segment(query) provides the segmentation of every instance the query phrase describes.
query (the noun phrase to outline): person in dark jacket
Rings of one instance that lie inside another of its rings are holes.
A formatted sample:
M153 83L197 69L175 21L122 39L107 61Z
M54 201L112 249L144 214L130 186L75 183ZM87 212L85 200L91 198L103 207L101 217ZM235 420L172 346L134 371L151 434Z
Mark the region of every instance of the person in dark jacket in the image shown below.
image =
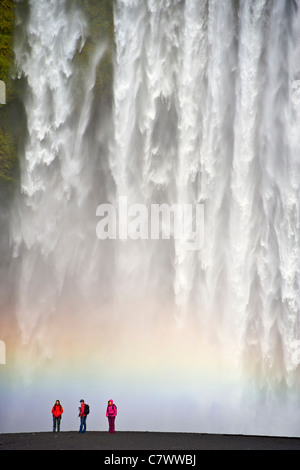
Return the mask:
M56 400L56 401L52 409L53 421L53 432L56 432L56 428L58 433L60 430L60 426L63 410L63 408L59 400Z
M106 412L106 416L108 417L109 427L109 433L115 433L115 418L117 414L117 408L112 399L111 398L108 402L108 404Z

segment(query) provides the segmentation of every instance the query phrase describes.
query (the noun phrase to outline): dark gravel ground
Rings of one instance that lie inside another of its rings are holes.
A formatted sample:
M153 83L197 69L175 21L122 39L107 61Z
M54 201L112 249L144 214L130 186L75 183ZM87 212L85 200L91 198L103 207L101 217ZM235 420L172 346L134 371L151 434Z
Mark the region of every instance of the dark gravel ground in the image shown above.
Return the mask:
M84 434L72 431L56 433L48 432L32 433L0 434L0 450L88 450L117 451L130 451L149 450L174 452L179 451L214 450L300 450L300 438L253 436L185 433L137 432L117 432L113 435L106 432L95 432L91 431Z

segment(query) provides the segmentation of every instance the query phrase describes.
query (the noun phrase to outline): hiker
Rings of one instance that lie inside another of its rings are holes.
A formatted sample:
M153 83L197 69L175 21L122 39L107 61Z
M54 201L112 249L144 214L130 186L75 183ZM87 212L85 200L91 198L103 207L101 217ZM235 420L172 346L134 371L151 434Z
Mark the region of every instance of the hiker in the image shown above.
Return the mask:
M81 405L79 408L80 425L79 432L80 433L85 433L86 431L86 422L87 416L89 413L89 405L86 404L82 398L80 401Z
M52 409L53 421L53 432L56 432L56 428L58 433L60 430L60 424L63 411L63 408L59 400L56 400L56 401Z
M111 398L108 402L108 404L106 412L106 416L108 417L109 429L108 433L115 433L115 418L117 414L117 408L112 399Z

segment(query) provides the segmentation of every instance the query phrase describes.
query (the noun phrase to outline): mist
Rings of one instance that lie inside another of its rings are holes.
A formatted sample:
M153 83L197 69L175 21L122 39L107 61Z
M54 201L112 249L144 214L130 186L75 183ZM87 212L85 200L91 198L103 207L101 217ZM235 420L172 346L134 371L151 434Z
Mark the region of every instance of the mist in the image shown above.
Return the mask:
M208 0L200 2L116 0L113 13L114 47L105 39L98 39L85 64L81 59L89 40L90 24L78 2L39 0L28 0L26 10L17 4L15 43L15 59L18 78L23 81L22 100L26 116L26 139L19 152L21 171L19 186L3 225L9 230L2 254L7 252L5 265L6 299L1 316L1 339L7 344L7 363L0 366L2 398L0 432L43 431L51 429L51 408L58 398L65 409L61 430L77 429L79 399L84 398L91 408L87 430L107 429L105 411L108 398L118 404L117 430L231 433L299 436L299 286L300 248L299 243L300 109L294 86L299 76L299 34L300 16L297 2ZM115 207L123 196L129 205L140 204L150 213L151 204L204 205L204 240L198 250L188 250L181 239L171 237L98 239L97 232L97 206L107 203ZM111 47L113 68L110 99L97 99L97 85L105 57Z

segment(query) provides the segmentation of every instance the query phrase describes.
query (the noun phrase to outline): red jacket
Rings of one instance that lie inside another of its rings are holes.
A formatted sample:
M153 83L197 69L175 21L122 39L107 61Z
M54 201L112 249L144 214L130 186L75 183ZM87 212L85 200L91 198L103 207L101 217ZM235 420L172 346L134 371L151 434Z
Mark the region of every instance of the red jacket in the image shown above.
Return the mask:
M85 411L85 405L84 401L81 405L80 409L80 413L79 415L80 417L85 416L86 416Z
M58 405L55 404L52 409L52 412L53 416L57 418L62 415L63 411L63 407L60 404Z

